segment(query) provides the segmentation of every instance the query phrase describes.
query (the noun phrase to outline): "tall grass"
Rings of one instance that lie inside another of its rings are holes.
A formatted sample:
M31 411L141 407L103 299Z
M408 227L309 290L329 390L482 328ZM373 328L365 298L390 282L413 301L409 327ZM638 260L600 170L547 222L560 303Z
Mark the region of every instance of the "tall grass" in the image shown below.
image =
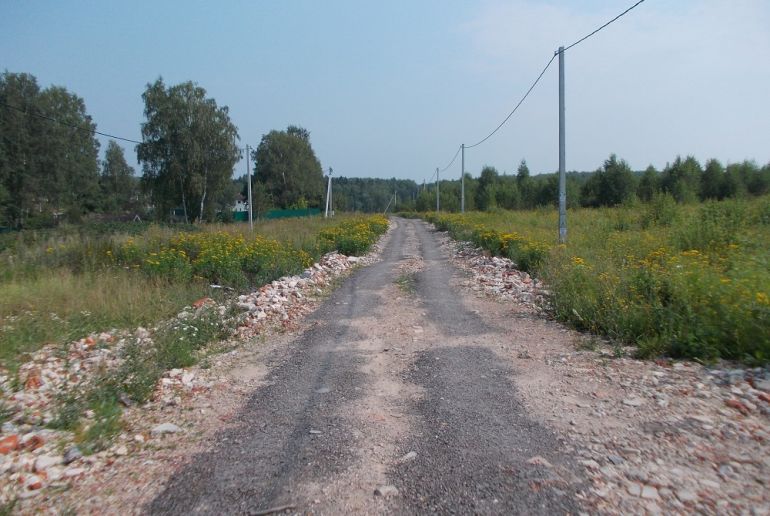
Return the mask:
M642 355L664 354L710 360L720 357L765 363L770 358L770 198L710 202L694 205L677 205L670 197L660 196L648 204L632 204L616 208L570 210L568 215L569 227L568 244L563 246L557 244L558 212L544 209L525 212L502 212L431 216L440 226L451 231L456 237L469 239L497 254L505 254L517 261L517 250L505 245L506 239L517 242L518 247L538 250L535 257L522 262L525 268L545 278L551 291L550 305L555 316L577 327L638 345Z
M57 343L80 337L94 331L147 325L166 318L201 296L212 293L209 284L215 283L241 290L260 285L284 275L299 273L326 252L336 249L348 253L363 253L387 227L387 221L379 217L338 216L333 219L309 218L257 223L254 234L244 225L211 225L188 227L115 225L77 228L5 236L0 254L0 364L12 368L29 353L48 343Z
M89 272L78 274L66 269L52 269L38 272L31 278L16 278L0 284L0 364L13 367L29 353L48 343L57 343L79 338L92 332L149 325L156 321L172 316L182 307L207 294L215 295L204 282L175 283L145 276L121 269Z

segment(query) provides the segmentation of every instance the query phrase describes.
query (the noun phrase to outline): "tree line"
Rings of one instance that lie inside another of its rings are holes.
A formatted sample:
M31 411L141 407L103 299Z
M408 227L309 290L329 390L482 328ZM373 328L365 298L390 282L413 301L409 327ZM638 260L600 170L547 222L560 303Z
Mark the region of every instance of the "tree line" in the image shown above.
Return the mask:
M678 202L686 203L712 199L719 200L736 197L759 196L770 193L770 164L760 167L752 161L724 165L715 159L709 159L703 167L693 156L677 157L660 171L651 165L643 171L633 171L626 161L613 154L594 172L567 172L566 177L567 202L569 208L584 207L615 206L634 200L647 202L659 195L668 195ZM524 209L558 205L558 173L531 175L526 161L522 160L515 175L500 174L494 166L484 166L478 178L465 174L465 210ZM460 211L460 179L440 182L439 191L442 211ZM434 211L436 204L434 184L420 189L415 205L417 211Z
M141 177L126 162L124 149L112 138L107 145L103 160L99 160L100 143L96 136L96 124L88 113L83 99L60 85L42 89L32 74L5 72L0 77L0 227L31 228L54 224L58 220L76 222L85 216L129 217L138 214L156 219L198 222L227 219L237 196L245 184L233 179L234 167L243 156L238 130L231 120L227 106L219 106L202 87L190 81L168 86L161 78L147 85L142 97L144 104L144 122L140 125L142 140L134 147L141 169ZM265 135L252 153L254 202L258 212L275 207L319 207L323 204L324 186L323 170L311 146L309 130L293 125L282 131L274 130Z
M651 166L643 171L633 171L626 161L613 154L594 172L568 172L566 178L568 208L614 206L636 200L648 202L658 195L668 195L678 202L685 203L711 199L719 200L735 197L758 196L770 193L770 164L760 167L752 161L723 165L717 159L709 159L703 167L694 157L677 157L660 171ZM516 210L558 205L558 173L531 174L526 160L522 160L515 175L500 174L494 166L484 166L477 178L466 172L464 180L465 192L465 207L466 211L503 209ZM383 212L390 205L390 211L431 211L436 209L436 183L418 184L412 180L334 177L333 182L333 208L339 211ZM461 186L459 179L439 181L440 206L442 211L460 212Z
M232 179L234 167L244 155L236 125L232 123L227 106L221 106L200 86L190 81L168 86L161 78L147 85L143 93L144 119L141 128L142 141L134 147L142 169L141 177L127 164L123 147L111 139L100 162L96 128L83 99L59 85L41 89L33 75L5 71L0 80L0 227L26 228L51 224L63 219L74 223L84 216L128 217L136 214L161 220L196 221L229 220L235 197L246 194L246 178ZM724 165L714 158L702 165L693 157L678 157L660 172L651 166L635 173L624 160L612 154L597 171L567 173L568 207L614 206L635 199L648 201L659 195L670 195L678 202L762 195L770 192L770 164L760 167L752 161ZM253 208L257 217L272 208L323 208L326 184L323 169L313 150L308 129L292 125L263 135L257 149L251 149ZM514 175L500 174L494 166L483 166L478 178L465 174L465 210L526 209L558 203L558 174L532 174L523 159ZM332 208L338 211L433 210L436 205L435 184L420 185L410 180L334 177ZM460 211L460 180L443 180L439 189L441 210Z

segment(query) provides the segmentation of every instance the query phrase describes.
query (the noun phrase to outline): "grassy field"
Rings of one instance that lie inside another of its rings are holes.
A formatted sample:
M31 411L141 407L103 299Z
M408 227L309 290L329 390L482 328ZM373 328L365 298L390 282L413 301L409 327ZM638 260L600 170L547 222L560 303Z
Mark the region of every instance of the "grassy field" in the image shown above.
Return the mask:
M0 235L0 365L13 369L29 353L48 343L66 342L96 331L150 325L171 316L200 297L222 295L223 289L211 289L213 283L239 290L263 284L284 275L299 273L323 254L335 249L346 254L362 254L388 226L382 217L337 216L333 219L307 218L258 223L252 235L245 224L166 227L148 224L107 224L66 227L55 230Z
M568 245L557 245L558 214L553 208L530 211L427 215L439 228L450 231L455 238L472 241L496 254L510 257L523 268L546 280L552 293L550 301L554 316L580 329L606 335L623 342L636 344L643 356L665 355L710 360L718 358L737 359L752 363L767 363L770 359L770 197L678 206L670 197L660 196L649 204L636 204L617 208L571 210L568 215Z

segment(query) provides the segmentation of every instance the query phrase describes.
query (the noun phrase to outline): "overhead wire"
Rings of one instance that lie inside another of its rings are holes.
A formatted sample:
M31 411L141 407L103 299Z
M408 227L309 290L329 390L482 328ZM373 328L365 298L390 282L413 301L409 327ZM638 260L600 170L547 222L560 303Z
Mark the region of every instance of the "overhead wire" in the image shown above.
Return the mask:
M439 170L438 172L443 172L447 170L454 163L458 156L462 147L463 146L459 146L457 151L456 153L448 165Z
M26 114L32 116L51 121L58 124L77 130L97 134L106 137L114 139L133 143L137 144L141 144L142 142L98 131L94 129L77 126L40 113L38 113L3 102L3 105L10 109L13 109Z
M543 76L560 52L556 51L541 72L527 91L512 110L494 130L481 140L471 145L465 145L466 150L480 145L486 141L498 131L513 115L523 103L540 81ZM560 50L563 52L572 48L593 36L634 9L646 0L638 0L637 2L616 16L593 31ZM457 157L457 153L447 167L442 170L446 170L454 161Z
M4 101L1 103L6 107L23 113L35 117L47 120L79 131L92 133L117 140L124 141L137 144L141 144L146 142L139 141L102 132L90 128L82 127L62 121L50 116L34 112L27 109L15 106ZM244 147L236 147L241 151L246 151L248 146Z
M568 50L596 34L632 10L645 1L646 0L639 0L633 5L612 19L590 33L564 48L564 51Z
M466 145L465 148L472 148L482 144L497 132L511 117L523 103L542 78L545 73L551 65L556 57L556 54L554 54L538 76L524 95L509 114L505 118L491 133L477 143L470 145Z

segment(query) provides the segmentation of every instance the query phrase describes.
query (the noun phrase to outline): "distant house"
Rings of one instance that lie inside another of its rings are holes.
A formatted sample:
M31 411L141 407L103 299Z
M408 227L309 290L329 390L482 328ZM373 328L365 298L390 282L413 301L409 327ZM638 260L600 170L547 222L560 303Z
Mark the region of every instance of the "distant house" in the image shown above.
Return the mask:
M243 195L239 193L236 198L233 209L233 219L236 221L248 221L248 204L247 200Z

